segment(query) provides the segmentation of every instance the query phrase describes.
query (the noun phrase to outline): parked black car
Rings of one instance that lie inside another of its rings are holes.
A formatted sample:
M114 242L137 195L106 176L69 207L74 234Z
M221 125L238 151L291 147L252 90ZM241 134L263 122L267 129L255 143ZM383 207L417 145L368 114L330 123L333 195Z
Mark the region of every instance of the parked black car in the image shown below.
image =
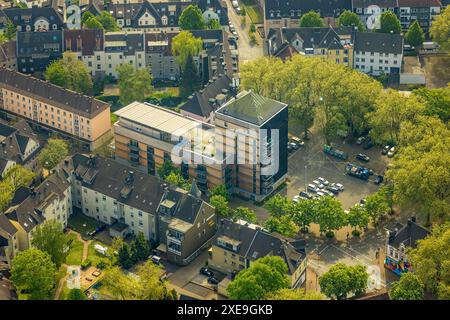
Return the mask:
M214 273L209 269L206 267L202 267L200 270L200 274L204 275L211 278L212 277L214 277Z
M312 195L311 195L307 192L303 191L302 190L299 194L300 197L308 199L312 199Z
M208 283L216 285L219 283L218 279L217 279L214 277L209 277L208 279Z
M328 190L334 194L335 194L335 195L339 193L340 190L336 187L330 186L332 187L328 187Z
M369 162L370 161L370 157L364 154L360 153L361 154L356 155L356 159L366 162Z
M378 175L375 180L374 183L377 184L381 184L384 180L384 176L380 175Z

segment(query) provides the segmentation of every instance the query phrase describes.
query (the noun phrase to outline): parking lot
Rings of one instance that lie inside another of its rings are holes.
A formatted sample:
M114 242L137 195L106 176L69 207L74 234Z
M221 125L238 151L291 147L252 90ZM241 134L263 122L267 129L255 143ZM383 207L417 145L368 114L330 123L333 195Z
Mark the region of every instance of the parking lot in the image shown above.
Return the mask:
M332 147L342 150L348 154L348 160L342 160L323 153L323 143L318 135L312 134L304 146L293 152L289 155L288 172L288 176L290 181L286 190L281 193L292 199L302 191L306 190L308 184L320 177L322 177L332 183L339 183L344 185L345 190L336 196L342 203L344 208L347 209L357 203L362 199L378 190L379 186L374 183L375 177L379 174L383 175L389 158L381 154L381 147L375 146L365 151L362 145L358 145L354 143L335 142ZM345 167L348 162L373 170L374 174L370 176L368 182L346 174ZM370 156L370 161L366 163L354 158L359 152Z

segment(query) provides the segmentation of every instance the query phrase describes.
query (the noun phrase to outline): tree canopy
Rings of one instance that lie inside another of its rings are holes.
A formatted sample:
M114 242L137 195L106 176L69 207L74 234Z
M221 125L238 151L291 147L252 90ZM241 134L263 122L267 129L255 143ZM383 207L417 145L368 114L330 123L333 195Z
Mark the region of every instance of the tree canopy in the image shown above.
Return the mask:
M12 262L11 273L11 277L10 279L18 290L31 300L47 300L52 299L55 283L56 268L48 253L39 250L35 248L31 248L24 251L19 252L14 258Z
M387 33L400 34L401 32L401 27L400 22L395 13L390 10L388 10L381 14L380 19L380 28L378 31L382 33Z
M418 99L421 102L425 105L425 115L434 116L438 117L446 124L450 119L450 83L447 87L443 88L435 88L431 89L425 88L420 88L413 91L413 93Z
M358 31L365 31L365 28L361 20L356 13L354 13L349 10L344 10L339 17L338 21L338 25L341 26L346 26L351 27L353 26L358 28Z
M262 299L269 294L279 290L288 288L289 284L289 279L287 275L288 268L282 258L278 256L268 256L255 260L248 269L241 270L227 288L230 299L235 300L258 300Z
M413 273L407 273L401 274L400 280L392 283L392 287L389 293L390 298L393 300L422 300L424 296L424 292L423 285L421 281L418 276Z
M369 276L366 271L366 267L361 265L353 266L348 266L342 263L338 263L334 265L325 273L319 278L319 283L322 293L326 295L327 297L339 300L346 299L349 294L360 295L364 294L366 290Z
M16 190L21 187L28 187L29 185L35 177L36 175L35 173L24 167L21 165L17 164L12 167L11 167L4 173L3 180L9 182L14 190Z
M69 151L68 145L64 140L58 139L49 139L46 146L42 149L37 159L39 164L43 167L48 170L52 169L68 155Z
M186 30L202 30L206 28L206 23L203 17L202 13L200 9L197 5L188 5L183 11L180 16L179 21L179 25L181 29Z
M66 249L69 245L67 236L63 231L63 224L56 220L47 220L37 227L33 234L32 245L42 251L48 253L56 267L59 268L65 261L68 252Z
M272 292L266 295L265 300L324 300L325 298L321 293L317 292L307 292L306 293L304 289L290 289L285 288Z
M302 16L299 23L300 27L324 27L324 23L322 18L321 18L320 14L314 11L310 11Z
M192 33L188 31L182 31L172 39L172 54L176 56L178 63L182 69L186 64L188 60L189 56L193 57L198 55L202 49L203 43L203 39L194 37Z
M144 68L135 69L133 66L127 63L123 63L125 64L120 64L117 68L118 78L118 82L120 93L120 101L122 105L126 105L130 103L135 101L144 102L146 98L150 95L153 89L152 83L153 79L148 69Z
M441 46L442 49L446 50L450 49L450 10L448 6L433 20L429 32L432 39Z
M414 20L410 25L405 35L405 41L410 45L416 47L422 44L425 40L425 34L421 27L420 26L417 20Z
M47 68L44 73L45 79L54 84L80 93L87 94L92 90L93 84L90 72L83 62L78 59L74 53L68 51L63 53L63 57L61 59L53 61Z

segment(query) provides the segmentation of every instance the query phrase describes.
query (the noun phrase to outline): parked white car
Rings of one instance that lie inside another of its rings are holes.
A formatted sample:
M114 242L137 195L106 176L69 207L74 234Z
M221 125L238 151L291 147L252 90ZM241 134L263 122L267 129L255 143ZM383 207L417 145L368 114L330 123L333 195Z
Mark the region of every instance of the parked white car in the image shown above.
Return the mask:
M321 182L323 185L327 186L329 185L329 181L328 181L322 177L319 177L317 180Z
M232 3L233 8L237 8L239 5L238 1L237 0L233 0Z

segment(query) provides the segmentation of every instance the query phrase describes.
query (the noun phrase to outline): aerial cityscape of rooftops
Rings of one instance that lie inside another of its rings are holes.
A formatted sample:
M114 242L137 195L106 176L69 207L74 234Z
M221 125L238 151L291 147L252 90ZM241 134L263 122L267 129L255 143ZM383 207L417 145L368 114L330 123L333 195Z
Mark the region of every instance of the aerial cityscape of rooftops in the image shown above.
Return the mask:
M450 13L447 0L0 0L0 300L229 300L343 300L450 300Z

